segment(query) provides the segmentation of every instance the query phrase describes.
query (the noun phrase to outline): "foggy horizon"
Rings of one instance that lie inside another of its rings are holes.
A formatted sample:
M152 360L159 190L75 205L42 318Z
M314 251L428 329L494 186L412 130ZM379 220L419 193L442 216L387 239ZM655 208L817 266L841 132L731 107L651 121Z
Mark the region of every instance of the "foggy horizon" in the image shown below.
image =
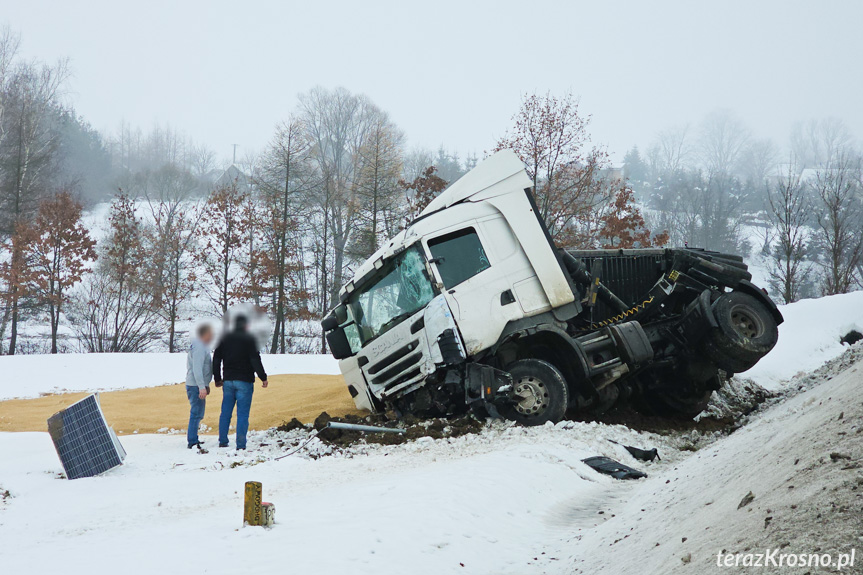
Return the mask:
M391 2L363 8L351 4L307 6L257 5L251 9L225 3L151 3L136 11L106 2L92 2L84 7L36 1L4 6L0 22L21 35L21 56L52 62L68 56L72 73L65 100L98 130L111 135L124 121L145 131L155 124L168 125L211 147L221 160L230 159L233 143L238 145L238 156L261 150L271 138L275 125L296 109L298 95L318 85L366 94L405 131L408 145L482 156L504 132L525 93L573 94L581 101L580 111L593 117L590 130L595 144L607 145L616 162L634 145L645 148L660 130L687 124L695 128L709 112L730 108L758 137L771 138L784 151L794 123L833 116L844 120L856 139L863 133L863 111L858 104L863 78L852 71L863 51L849 51L844 39L854 36L863 6L850 3L764 2L754 6L736 2L710 8L666 1L659 7L634 3L557 5L541 2L536 8L556 15L550 23L541 18L526 26L522 5L511 2L472 4L439 3L426 12Z

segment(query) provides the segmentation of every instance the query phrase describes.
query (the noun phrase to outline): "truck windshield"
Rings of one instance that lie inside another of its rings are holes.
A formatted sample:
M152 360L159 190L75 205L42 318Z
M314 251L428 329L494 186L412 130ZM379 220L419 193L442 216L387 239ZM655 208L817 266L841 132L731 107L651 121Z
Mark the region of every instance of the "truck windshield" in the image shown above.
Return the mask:
M371 281L357 290L347 301L362 345L391 329L427 305L435 295L435 291L424 264L424 259L417 246L413 246L385 263L379 274Z

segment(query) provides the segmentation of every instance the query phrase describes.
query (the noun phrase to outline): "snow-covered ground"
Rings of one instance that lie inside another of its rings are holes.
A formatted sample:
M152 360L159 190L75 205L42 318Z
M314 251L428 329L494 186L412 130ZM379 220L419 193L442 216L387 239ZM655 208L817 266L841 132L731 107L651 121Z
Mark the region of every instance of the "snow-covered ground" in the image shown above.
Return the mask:
M631 486L594 472L579 460L603 453L647 470L672 466L683 457L666 439L635 433L621 426L566 422L553 427L527 429L498 422L482 434L393 446L363 446L344 455L311 460L301 453L280 461L266 460L269 449L258 446L274 440L265 433L255 433L249 444L256 450L244 456L216 448L203 455L185 449L182 439L163 436L128 436L121 439L129 454L125 465L98 478L69 481L57 478L62 471L47 433L0 434L0 484L13 495L0 513L0 564L7 573L83 572L108 573L121 566L124 573L389 573L524 573L536 560L548 564L563 557L555 554L573 528L591 526L604 519L595 510L625 496ZM262 481L265 500L276 504L276 526L269 530L242 526L243 484L249 480ZM659 448L664 461L651 464L638 463L610 440Z
M42 394L81 391L102 391L148 387L185 382L186 368L186 353L140 353L136 354L73 354L0 356L0 399L37 397ZM338 363L329 355L300 354L274 355L262 355L265 368L271 374L339 374Z
M253 432L248 454L213 448L206 455L186 450L180 437L147 435L122 438L129 455L125 465L96 478L66 481L47 433L0 433L0 493L9 492L0 505L0 562L4 573L152 573L372 573L591 574L712 572L717 552L757 552L782 545L790 553L847 553L858 541L860 523L850 485L863 480L855 461L861 458L859 423L863 411L856 399L863 363L826 370L811 389L760 414L743 429L727 437L714 433L695 453L688 433L660 436L611 425L569 422L528 429L504 422L491 422L481 434L436 440L426 439L397 446L357 445L338 453L316 439L303 451L277 462L274 458L306 432ZM263 482L264 499L276 503L276 525L270 529L241 526L243 483L250 480ZM581 459L603 454L648 472L648 479L620 482L589 469ZM658 449L663 460L647 463L634 460L619 444L609 441ZM750 490L755 501L741 511L737 505Z

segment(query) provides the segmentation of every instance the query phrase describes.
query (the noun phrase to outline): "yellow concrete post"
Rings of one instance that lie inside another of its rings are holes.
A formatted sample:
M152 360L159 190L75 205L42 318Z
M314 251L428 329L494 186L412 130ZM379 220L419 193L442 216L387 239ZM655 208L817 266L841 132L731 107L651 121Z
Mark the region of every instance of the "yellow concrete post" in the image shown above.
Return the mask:
M244 524L248 525L257 526L263 525L262 508L262 484L259 482L250 481L245 483L244 512Z

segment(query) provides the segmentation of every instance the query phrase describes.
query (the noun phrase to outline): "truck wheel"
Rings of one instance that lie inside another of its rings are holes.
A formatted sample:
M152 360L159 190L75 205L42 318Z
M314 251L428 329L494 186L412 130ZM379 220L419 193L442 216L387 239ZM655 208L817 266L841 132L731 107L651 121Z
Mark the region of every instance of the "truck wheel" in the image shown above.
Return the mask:
M704 344L704 351L716 364L719 368L729 373L740 373L751 368L774 347L778 339L778 328L775 320L769 310L754 297L748 294L734 291L723 295L714 302L712 309L718 325L707 338Z
M534 359L524 359L511 364L508 369L513 379L513 388L512 403L506 405L501 411L506 418L528 426L541 425L549 421L556 423L564 417L568 402L568 389L565 379L558 369L546 361Z
M637 405L639 410L648 414L664 417L679 418L690 420L706 409L712 394L713 378L707 382L700 383L689 381L683 381L674 389L646 389ZM675 377L672 373L665 376L670 379Z
M682 418L688 420L693 419L707 408L712 392L709 390L702 390L693 394L681 394L659 393L654 394L649 400L650 410L657 415L665 417Z
M743 269L722 264L717 262L712 263L719 265L719 269L712 269L701 265L697 265L693 268L710 276L716 280L722 285L730 287L736 287L741 280L751 280L751 274L747 269Z

